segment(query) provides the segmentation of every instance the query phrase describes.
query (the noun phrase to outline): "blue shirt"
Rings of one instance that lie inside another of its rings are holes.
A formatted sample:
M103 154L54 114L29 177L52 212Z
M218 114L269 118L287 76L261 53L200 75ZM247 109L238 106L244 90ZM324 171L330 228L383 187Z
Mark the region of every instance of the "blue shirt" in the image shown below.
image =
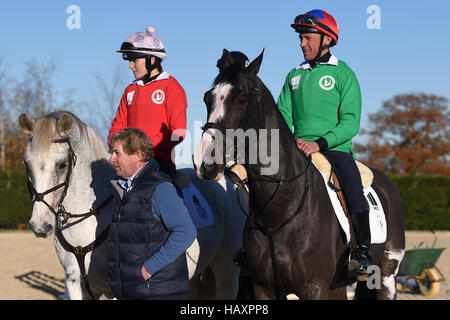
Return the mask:
M161 248L149 259L144 264L146 270L152 275L176 260L180 255L184 253L193 242L197 235L197 231L185 206L183 201L177 193L175 187L168 183L161 183L155 190L152 197L152 212L155 217L163 222L170 234L167 240Z

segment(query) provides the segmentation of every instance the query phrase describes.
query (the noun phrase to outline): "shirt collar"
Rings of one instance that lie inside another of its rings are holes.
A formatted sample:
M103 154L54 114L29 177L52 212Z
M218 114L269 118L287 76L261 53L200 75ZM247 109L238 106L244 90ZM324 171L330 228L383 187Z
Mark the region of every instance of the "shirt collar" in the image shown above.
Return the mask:
M131 189L133 181L138 174L145 166L148 162L148 160L144 165L139 168L130 178L126 180L122 178L119 178L117 182L123 189L127 191Z
M155 81L161 80L168 79L170 75L169 74L168 72L164 71L163 72L159 74L157 78L145 84L144 84L143 80L139 79L135 79L132 83L136 83L137 85L142 86L146 85Z
M338 59L332 53L330 59L326 62L321 62L318 64L325 64L337 66L338 64ZM309 62L307 61L305 61L300 64L300 65L295 68L297 69L312 69Z

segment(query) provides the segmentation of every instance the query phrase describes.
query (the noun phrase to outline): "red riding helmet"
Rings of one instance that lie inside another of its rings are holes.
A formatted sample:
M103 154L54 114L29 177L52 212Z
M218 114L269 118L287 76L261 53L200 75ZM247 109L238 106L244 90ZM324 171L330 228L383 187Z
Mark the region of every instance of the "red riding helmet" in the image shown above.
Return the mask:
M303 14L296 17L293 24L290 26L295 29L296 32L301 33L319 33L327 35L331 37L332 39L330 46L333 46L337 44L339 35L339 29L336 21L333 16L329 14L323 10L319 10L315 9Z

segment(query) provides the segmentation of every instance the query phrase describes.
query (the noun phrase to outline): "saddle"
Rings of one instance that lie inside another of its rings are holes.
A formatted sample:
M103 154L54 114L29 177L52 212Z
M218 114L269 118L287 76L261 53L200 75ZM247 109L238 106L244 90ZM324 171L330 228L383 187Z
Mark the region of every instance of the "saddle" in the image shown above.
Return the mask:
M312 160L318 169L326 176L330 176L331 165L327 158L322 154L318 152L311 154ZM373 179L373 174L371 170L366 166L362 163L356 160L355 162L361 175L362 184L364 188L371 186ZM337 177L335 176L333 171L332 182L335 184L339 184Z

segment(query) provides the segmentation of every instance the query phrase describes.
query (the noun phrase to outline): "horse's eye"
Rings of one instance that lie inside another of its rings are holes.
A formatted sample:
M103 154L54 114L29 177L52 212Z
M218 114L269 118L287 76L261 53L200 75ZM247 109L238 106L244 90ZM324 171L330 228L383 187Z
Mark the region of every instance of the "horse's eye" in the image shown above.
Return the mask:
M67 164L65 163L61 163L57 166L59 170L62 170L66 168Z

